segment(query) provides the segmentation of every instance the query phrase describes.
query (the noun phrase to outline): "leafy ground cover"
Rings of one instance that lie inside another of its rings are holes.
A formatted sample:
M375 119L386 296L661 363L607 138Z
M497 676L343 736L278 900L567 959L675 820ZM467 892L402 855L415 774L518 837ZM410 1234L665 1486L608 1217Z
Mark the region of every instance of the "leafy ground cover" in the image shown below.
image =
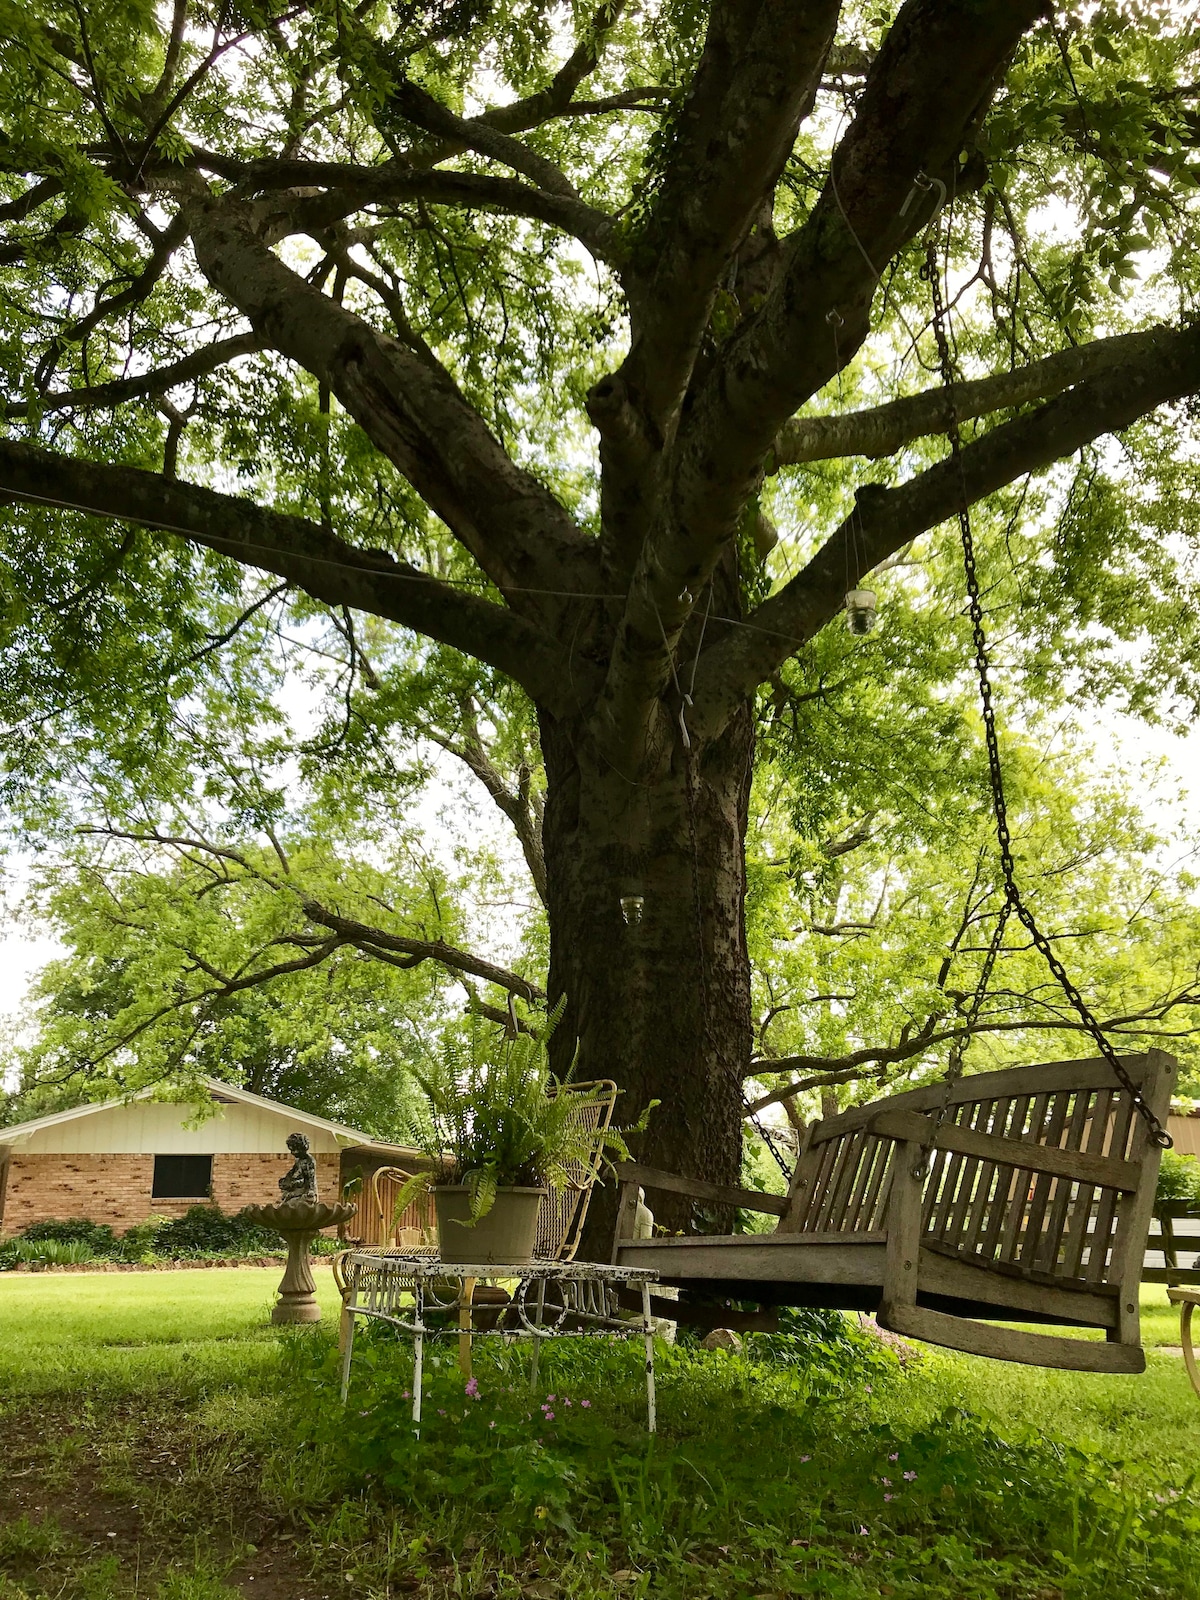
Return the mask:
M349 1600L417 1594L500 1600L733 1600L794 1595L942 1600L1191 1600L1200 1594L1200 1515L1192 1482L1200 1449L1200 1415L1177 1356L1153 1353L1145 1376L1112 1378L1035 1371L930 1352L906 1369L842 1319L807 1318L805 1340L752 1339L742 1356L684 1348L661 1353L659 1439L647 1440L637 1350L596 1342L552 1353L531 1396L520 1352L480 1351L470 1394L447 1351L431 1371L421 1440L411 1434L405 1352L386 1337L362 1339L347 1413L337 1407L332 1284L318 1268L326 1322L282 1337L264 1322L278 1270L106 1276L8 1275L0 1285L0 1600ZM1168 1345L1177 1337L1161 1290L1147 1291L1148 1337Z

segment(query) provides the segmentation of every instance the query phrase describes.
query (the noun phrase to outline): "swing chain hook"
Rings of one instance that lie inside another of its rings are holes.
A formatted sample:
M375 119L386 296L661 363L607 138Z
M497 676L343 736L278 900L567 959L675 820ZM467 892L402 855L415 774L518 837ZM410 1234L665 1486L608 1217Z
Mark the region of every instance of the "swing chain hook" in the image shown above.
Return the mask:
M920 192L926 194L937 190L934 209L926 225L927 231L932 229L938 216L948 201L949 192L946 184L942 180L929 177L923 170L918 170L913 179L913 183L899 213L901 217L905 217ZM927 267L922 267L920 276L926 276Z

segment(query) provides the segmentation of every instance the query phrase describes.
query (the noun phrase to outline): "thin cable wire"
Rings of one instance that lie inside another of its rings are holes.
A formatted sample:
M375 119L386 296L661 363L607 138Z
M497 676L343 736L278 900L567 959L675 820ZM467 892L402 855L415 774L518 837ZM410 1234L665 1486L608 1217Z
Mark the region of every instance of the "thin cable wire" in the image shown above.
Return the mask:
M331 557L285 551L281 547L244 539L229 539L243 550L274 555L290 555L294 560L396 582L460 589L486 598L487 580L445 578L417 572L407 573L365 566ZM504 585L503 594L520 594L581 601L626 602L629 595L620 592L567 591L529 586ZM705 619L802 646L810 642L809 636L794 635L784 630L769 628L711 611ZM63 499L8 490L2 491L21 503L31 503L111 519L116 514ZM198 538L196 530L155 518L140 523L150 531L163 531L191 539Z

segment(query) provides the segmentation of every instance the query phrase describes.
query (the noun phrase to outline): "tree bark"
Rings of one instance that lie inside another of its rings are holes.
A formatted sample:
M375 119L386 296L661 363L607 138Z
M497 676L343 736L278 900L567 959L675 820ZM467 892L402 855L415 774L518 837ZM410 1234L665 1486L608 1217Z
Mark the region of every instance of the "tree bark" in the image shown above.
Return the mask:
M631 782L606 763L576 725L541 714L541 733L548 783L543 833L551 939L549 995L568 999L551 1051L556 1071L566 1072L578 1039L577 1079L613 1078L623 1090L616 1121L633 1124L653 1098L661 1102L631 1146L638 1160L715 1182L735 1184L740 1173L741 1081L752 1045L750 974L745 932L745 839L753 746L753 718L746 706L717 741L690 753L678 739L669 768L646 783ZM593 1197L582 1253L607 1260L615 1211L612 1183ZM672 1227L683 1225L685 1201L663 1194L650 1197L658 1220ZM640 923L626 925L620 901L628 893L644 897Z

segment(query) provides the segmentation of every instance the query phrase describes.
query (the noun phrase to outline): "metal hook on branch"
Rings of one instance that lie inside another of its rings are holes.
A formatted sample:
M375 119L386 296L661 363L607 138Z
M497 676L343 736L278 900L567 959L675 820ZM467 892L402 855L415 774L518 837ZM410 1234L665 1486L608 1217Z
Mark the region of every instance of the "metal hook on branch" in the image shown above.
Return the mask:
M918 170L913 180L913 184L900 210L900 217L905 217L919 194L927 194L937 190L935 207L926 225L931 228L941 211L948 201L949 193L947 186L942 180L930 177L922 170Z

